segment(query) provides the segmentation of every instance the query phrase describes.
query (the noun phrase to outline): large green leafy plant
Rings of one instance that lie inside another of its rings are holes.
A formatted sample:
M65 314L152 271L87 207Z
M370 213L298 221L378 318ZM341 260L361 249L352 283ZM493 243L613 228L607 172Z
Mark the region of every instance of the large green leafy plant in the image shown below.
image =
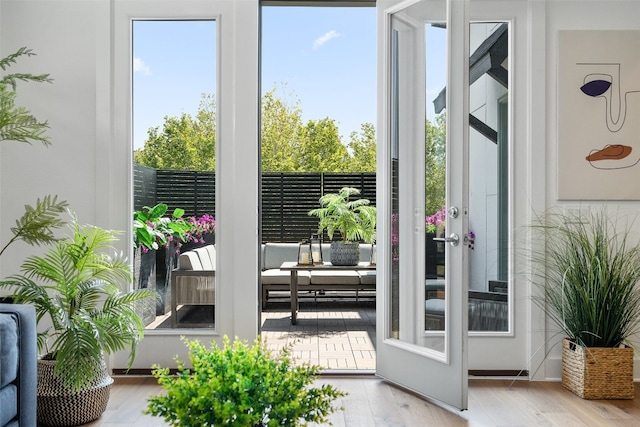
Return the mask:
M136 248L139 247L145 252L152 250L156 250L166 245L170 240L174 239L184 240L187 232L192 226L183 220L184 210L176 208L173 212L171 217L165 216L168 209L168 205L160 203L152 207L145 206L142 210L134 212L133 220L134 236L134 244Z
M375 238L376 224L376 208L370 205L369 199L360 199L352 200L351 197L360 194L359 189L348 187L344 187L337 193L329 193L322 196L319 200L321 207L308 211L309 216L317 216L319 220L318 233L320 234L326 229L329 239L333 240L334 232L339 231L343 242L356 241L363 240L368 243L372 242Z
M541 239L532 246L539 249L533 251L532 258L537 267L533 275L542 290L536 301L567 337L584 347L617 347L628 342L628 338L640 330L640 244L632 235L632 223L617 215L610 215L604 209L585 217L551 210L533 226L534 238Z
M171 374L168 368L154 367L153 373L165 390L165 394L150 397L146 413L162 417L169 425L194 427L226 425L243 427L262 426L294 426L305 425L309 422L327 423L327 416L335 410L332 401L346 394L327 384L317 387L310 387L321 368L308 364L297 365L286 346L278 353L273 353L258 338L252 347L246 342L236 339L232 345L225 335L223 348L212 344L210 349L196 341L183 340L188 345L191 369L178 359L178 375Z
M143 335L144 326L138 314L137 306L143 299L156 297L155 292L145 289L123 292L132 284L132 273L126 258L122 253L116 254L112 245L117 239L117 232L93 226L80 225L74 217L70 225L71 231L70 235L53 243L42 256L35 255L26 259L21 267L21 273L13 275L0 282L0 288L8 289L15 302L35 305L39 327L47 326L38 333L38 347L44 359L56 360L55 373L67 387L73 390L84 390L97 375L96 366L100 366L104 355L129 348L131 364L135 356L136 345Z
M142 210L135 211L133 216L134 246L146 253L150 250L156 250L162 247L168 247L169 242L174 241L178 248L184 243L197 241L204 244L204 234L214 233L216 229L216 222L213 216L206 214L196 217L184 218L185 210L178 208L174 209L171 216L167 216L168 204L160 203L152 207L145 206Z

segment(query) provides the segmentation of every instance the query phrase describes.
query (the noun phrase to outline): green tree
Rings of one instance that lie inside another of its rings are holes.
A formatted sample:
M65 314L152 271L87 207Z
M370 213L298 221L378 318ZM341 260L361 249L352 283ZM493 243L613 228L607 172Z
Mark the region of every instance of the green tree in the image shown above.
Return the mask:
M215 97L210 94L203 94L197 113L194 117L184 112L180 117L171 117L165 116L163 127L150 128L143 149L137 150L134 154L134 160L139 164L159 169L180 170L215 170L216 136L216 126Z
M261 142L262 170L268 172L287 172L300 170L295 160L295 153L299 149L302 124L300 102L296 97L290 106L285 97L281 98L277 96L278 86L263 95L262 102Z
M434 125L426 119L425 128L426 137L425 144L425 168L426 214L431 215L442 208L445 204L446 163L446 114L442 113L436 117Z
M350 136L349 148L351 152L351 159L348 166L348 171L355 172L376 172L376 134L374 125L371 123L362 123L360 132L352 132Z
M299 149L294 152L296 157L297 171L325 172L344 171L349 164L349 154L346 148L341 142L335 120L327 117L316 121L309 120L301 133Z
M266 172L356 172L375 171L376 159L376 148L375 129L372 123L362 123L360 133L352 132L348 148L342 143L336 121L327 117L317 120L309 120L305 125L302 121L302 112L299 99L292 93L282 95L282 88L275 87L262 96L261 145L262 170ZM143 148L135 151L134 160L139 164L159 169L180 170L215 170L216 118L214 95L203 94L196 116L184 113L178 117L165 116L163 125L149 129Z

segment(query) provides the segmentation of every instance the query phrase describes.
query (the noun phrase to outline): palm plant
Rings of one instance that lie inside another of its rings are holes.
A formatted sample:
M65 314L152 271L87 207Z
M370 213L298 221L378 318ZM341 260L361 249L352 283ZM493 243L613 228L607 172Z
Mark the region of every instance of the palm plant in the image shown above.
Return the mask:
M567 337L583 347L616 347L627 343L629 337L638 331L640 324L640 243L631 243L630 224L622 226L620 220L607 214L606 209L585 217L549 211L546 218L533 227L539 237L544 239L545 248L533 253L533 260L542 267L535 275L543 288L542 294L536 301Z
M17 81L52 82L48 74L44 74L36 75L28 73L11 73L3 76L0 80L0 141L9 140L30 143L37 140L45 145L50 145L49 138L43 134L49 126L47 121L38 121L36 117L32 115L30 111L23 107L15 105L16 91ZM11 65L16 63L18 58L24 56L29 57L35 55L32 50L23 47L14 53L4 58L0 58L0 69L4 71Z
M15 302L33 304L36 310L38 326L46 317L51 326L38 333L38 347L44 359L56 360L55 373L68 389L80 391L89 386L98 374L95 369L102 364L104 355L130 347L130 365L135 357L136 345L143 335L144 326L136 310L142 299L156 297L153 291L142 289L122 293L121 289L129 286L132 282L132 273L125 257L121 254L109 255L113 242L117 240L116 232L92 226L81 226L73 216L70 236L54 243L43 256L30 256L22 265L20 274L13 275L0 282L0 287L9 289Z
M25 205L25 212L20 219L16 220L16 226L11 228L11 232L13 236L0 250L0 256L7 250L7 248L17 241L23 241L28 244L33 245L49 244L56 241L53 231L66 223L59 216L66 209L68 205L66 201L58 201L57 196L46 195L43 199L37 199L35 206Z
M322 196L319 200L321 208L313 209L307 213L311 216L317 216L319 219L318 233L320 234L326 229L328 237L332 240L335 232L339 231L343 242L356 241L363 240L368 243L372 242L375 238L376 222L376 208L369 205L370 201L367 199L350 200L351 196L360 194L359 189L348 187L344 187L337 193L329 193Z

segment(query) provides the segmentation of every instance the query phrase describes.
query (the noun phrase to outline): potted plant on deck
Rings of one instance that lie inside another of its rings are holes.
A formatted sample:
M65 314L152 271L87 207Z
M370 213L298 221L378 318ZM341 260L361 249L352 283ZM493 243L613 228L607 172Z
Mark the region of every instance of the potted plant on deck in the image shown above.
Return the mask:
M143 324L135 307L146 299L155 298L155 293L148 289L121 292L132 284L131 268L123 254L109 255L117 233L92 226L82 226L73 218L70 235L53 243L43 256L31 256L21 265L21 274L12 275L0 282L0 287L8 290L14 302L35 305L39 329L38 348L42 355L38 362L37 409L39 424L55 426L80 425L98 418L106 408L112 379L106 371L105 355L129 348L131 363L134 359L136 345L143 335Z
M321 207L309 211L308 214L319 218L318 234L322 234L325 229L331 242L331 255L330 260L333 265L353 266L358 264L360 258L359 247L359 242L372 243L375 238L376 224L376 208L370 205L370 201L366 199L351 200L351 196L360 195L358 188L344 187L337 193L329 193L322 196L319 200ZM340 233L341 241L332 241L336 230Z
M216 222L213 216L206 214L200 216L184 217L185 211L178 207L168 216L168 205L164 203L159 203L152 207L145 206L140 210L134 212L133 219L134 253L134 271L138 288L149 288L155 290L159 297L155 304L144 308L143 321L147 324L154 320L156 315L166 314L170 309L171 296L170 291L171 271L176 267L177 255L187 245L191 247L200 247L207 242L212 243L216 227ZM161 278L158 282L157 277Z
M533 253L533 260L539 268L534 274L543 290L535 300L566 337L562 344L562 385L585 399L632 399L634 395L633 372L633 350L628 339L640 329L640 243L632 239L630 223L617 215L611 216L604 209L587 217L551 211L533 227L534 238L543 239L537 247L545 248Z

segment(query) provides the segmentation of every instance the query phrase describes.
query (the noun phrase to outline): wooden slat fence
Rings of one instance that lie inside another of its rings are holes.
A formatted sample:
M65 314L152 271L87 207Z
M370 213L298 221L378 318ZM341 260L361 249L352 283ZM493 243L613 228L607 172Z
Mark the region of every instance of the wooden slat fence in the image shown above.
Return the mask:
M318 200L322 194L339 191L343 187L348 186L358 188L361 192L360 198L368 198L374 207L376 202L376 177L374 172L364 173L284 173L264 172L262 176L262 198L261 203L262 215L261 232L263 241L282 242L297 242L309 236L317 231L317 218L308 216L308 211L319 206ZM215 172L158 170L150 168L134 165L134 206L136 210L159 203L166 203L171 211L176 208L184 208L186 216L201 215L207 213L215 216Z
M207 213L215 216L215 172L191 171L157 170L157 203L166 203L169 207L171 211L176 208L181 208L185 210L185 216L199 216Z
M133 188L134 192L134 210L141 210L145 206L154 206L157 200L156 193L156 169L135 164L134 165L134 184Z

